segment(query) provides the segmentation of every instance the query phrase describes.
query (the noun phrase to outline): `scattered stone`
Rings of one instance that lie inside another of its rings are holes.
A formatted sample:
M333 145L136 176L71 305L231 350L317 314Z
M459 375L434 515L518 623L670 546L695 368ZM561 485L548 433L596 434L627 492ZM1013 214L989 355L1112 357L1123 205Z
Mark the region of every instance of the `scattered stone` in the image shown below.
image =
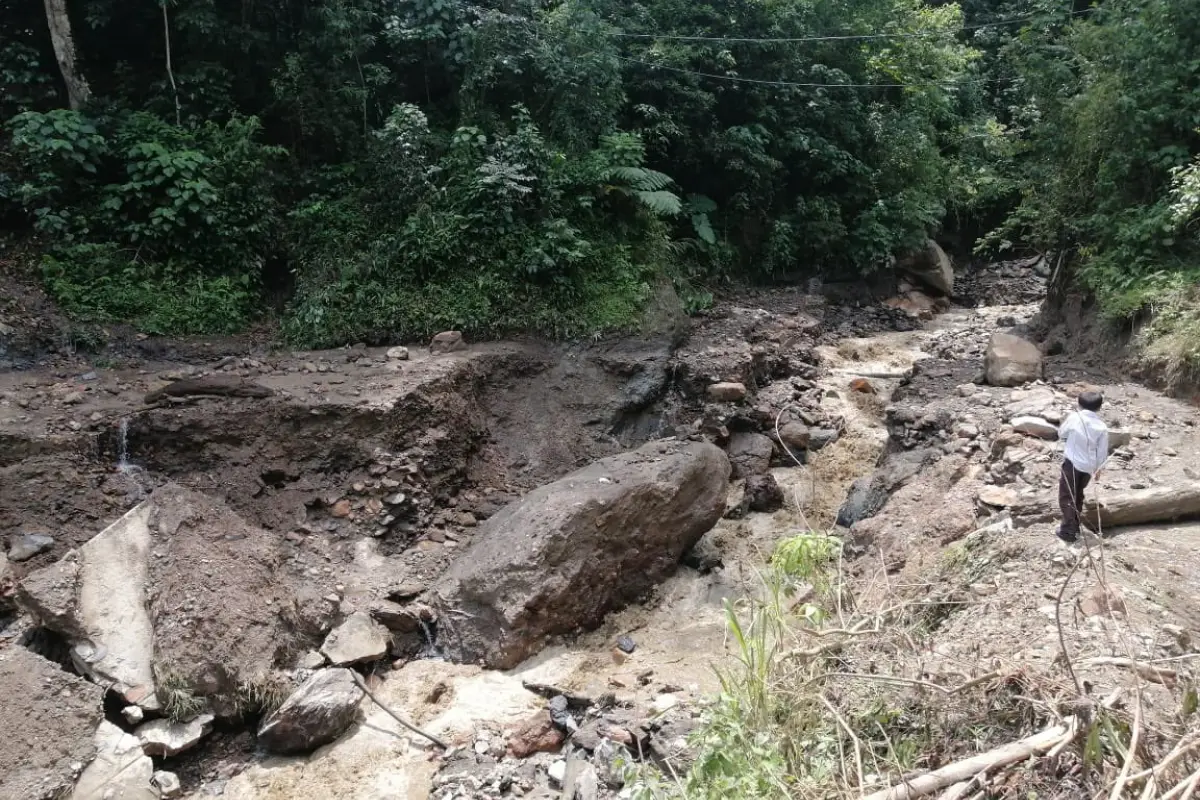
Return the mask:
M352 509L350 501L347 499L341 499L334 503L331 509L331 515L337 518L346 518L350 516Z
M145 715L143 710L140 706L134 705L128 705L122 709L122 715L127 722L132 725L140 725L144 720Z
M516 758L526 758L537 753L552 753L560 750L565 740L565 734L561 728L555 725L549 710L542 710L526 721L513 733L508 742L508 752Z
M556 760L548 769L548 775L553 784L561 787L565 778L567 765L565 760Z
M435 335L431 341L430 348L431 354L444 354L457 351L466 350L466 344L462 333L458 331L447 331Z
M768 472L760 475L752 475L746 479L744 490L744 500L747 510L762 513L772 513L783 507L785 498L781 488L772 474Z
M354 721L359 704L364 694L350 670L343 668L331 668L314 673L275 711L264 720L258 732L258 742L271 752L286 754L308 752L331 742L343 734Z
M739 382L723 382L712 384L707 388L707 392L709 399L715 402L739 402L745 399L747 392L745 385Z
M1025 416L1014 418L1011 422L1013 429L1019 433L1047 440L1056 440L1058 436L1058 427L1038 417Z
M732 475L735 479L764 474L768 471L775 446L768 437L762 434L750 432L741 432L731 435L728 447L728 455L732 468Z
M186 722L173 722L167 719L158 719L144 724L134 731L141 743L145 755L170 757L186 751L198 744L212 729L214 718L212 714L204 714Z
M955 277L952 263L949 257L939 245L931 239L927 239L922 249L901 260L897 265L899 270L910 275L920 283L947 296L952 296L954 292L954 281Z
M1017 336L1006 333L996 333L991 338L985 355L984 366L986 383L995 386L1017 386L1037 380L1042 377L1042 354L1034 344Z
M535 490L487 520L468 552L454 563L431 593L429 603L445 623L438 628L439 645L448 658L458 661L481 661L491 668L509 669L540 650L548 636L596 627L609 612L625 606L673 572L683 554L722 516L730 469L727 457L717 446L703 442L660 441L597 462Z
M178 776L172 772L162 770L153 773L152 780L153 784L159 789L163 798L174 798L182 795L182 787Z
M54 546L55 540L49 535L37 533L27 533L11 536L10 541L10 548L8 554L8 559L14 562L22 562L50 549Z
M352 614L340 625L329 634L321 648L321 653L334 665L341 666L378 660L387 654L389 637L387 629L373 620L370 614L360 611Z
M577 773L573 786L568 789L569 795L569 800L596 800L600 797L599 780L596 769L591 764L584 764Z
M320 653L311 649L299 658L296 666L300 669L312 671L323 667L326 663L326 658Z
M388 359L397 360L408 360L410 356L408 348L401 346L396 346L387 350L386 355Z
M618 637L616 644L619 649L628 654L632 654L636 650L636 645L633 639L627 635L623 635Z
M984 486L979 493L979 499L981 503L991 506L1005 508L1016 506L1020 503L1020 497L1014 490L999 486Z
M158 800L160 793L151 783L154 772L154 762L143 751L141 743L137 737L104 720L100 722L94 737L96 757L84 770L70 796L71 800L102 800L107 797L116 800Z
M807 450L810 446L812 437L809 428L804 424L797 422L790 422L780 427L779 432L779 437L782 443L794 452L802 450Z
M837 441L840 435L839 431L834 429L822 428L815 428L811 430L810 449L815 451L820 450L829 445Z
M1111 589L1107 590L1102 586L1095 586L1079 600L1081 612L1087 616L1093 616L1119 614L1123 615L1127 614L1127 608L1124 599L1118 590Z
M868 379L859 377L852 380L849 385L850 390L854 392L866 394L876 394L876 390L874 386Z
M44 797L59 797L68 789L83 764L91 760L96 751L94 736L97 726L103 722L103 689L62 669L57 665L22 646L7 644L0 647L0 691L4 698L5 729L0 738L0 796L6 800L31 800Z

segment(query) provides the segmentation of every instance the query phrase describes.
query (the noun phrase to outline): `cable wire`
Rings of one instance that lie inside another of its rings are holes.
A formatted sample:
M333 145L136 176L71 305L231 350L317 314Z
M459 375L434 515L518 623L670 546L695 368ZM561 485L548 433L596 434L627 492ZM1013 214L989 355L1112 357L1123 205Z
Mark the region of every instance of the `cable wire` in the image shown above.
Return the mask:
M830 41L860 41L902 38L919 38L944 35L943 31L929 31L909 33L881 33L832 35L801 37L739 37L644 33L613 31L608 35L623 38L654 39L684 41L722 42L739 43L812 43ZM965 32L1007 26L1042 18L1042 15L1031 15L1000 22L964 26L953 32ZM1092 9L1067 12L1070 17L1091 13Z

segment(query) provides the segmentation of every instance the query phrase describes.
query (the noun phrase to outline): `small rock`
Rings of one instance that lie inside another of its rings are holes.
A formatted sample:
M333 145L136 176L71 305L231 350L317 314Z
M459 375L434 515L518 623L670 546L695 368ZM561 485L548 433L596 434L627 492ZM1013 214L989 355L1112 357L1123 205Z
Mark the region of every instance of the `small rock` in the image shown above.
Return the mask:
M1047 440L1055 440L1058 436L1058 428L1045 420L1038 417L1029 416L1015 417L1011 423L1014 430L1023 434Z
M144 711L140 706L134 705L129 705L122 709L122 715L127 722L136 726L144 721Z
M387 350L386 354L387 358L394 360L409 360L409 351L407 347L397 346Z
M784 506L784 495L774 476L769 473L749 476L745 481L744 494L746 506L750 511L762 513L773 513Z
M25 561L53 547L55 542L52 536L36 533L27 533L12 536L10 540L10 548L8 554L9 560L16 562Z
M798 422L790 422L780 427L779 437L783 444L793 451L809 449L811 441L811 433L808 427Z
M442 354L464 350L466 346L462 333L458 331L447 331L435 335L431 341L430 346L430 350L431 354Z
M82 392L78 391L72 391L64 395L61 402L65 405L75 405L83 402L84 396Z
M386 628L374 621L368 613L360 611L352 614L328 635L319 651L333 664L339 666L377 660L387 654L389 636Z
M636 650L636 645L632 638L627 635L623 635L617 638L617 647L625 653L631 654Z
M811 430L811 436L810 449L815 450L819 450L835 442L839 437L839 433L836 429L816 428Z
M1020 496L1013 490L998 486L986 486L979 492L979 498L980 502L986 505L1005 508L1015 506L1020 503Z
M326 661L325 657L317 651L310 650L301 656L297 663L297 668L311 671L318 669L325 665Z
M331 512L332 516L339 518L345 518L350 516L352 510L350 501L346 499L340 499L332 507Z
M264 720L258 732L258 742L271 752L288 754L307 752L334 741L353 723L364 692L354 679L353 673L344 667L317 671L307 680L275 711Z
M537 753L559 752L566 737L562 729L555 725L549 710L542 710L530 718L517 729L509 739L508 750L515 758L526 758Z
M599 786L599 780L596 769L589 764L584 766L577 775L573 786L570 791L571 800L596 800L600 797Z
M956 435L962 438L969 439L973 439L979 436L979 430L976 426L966 423L964 423L957 426L955 430Z
M876 390L874 386L868 379L859 377L852 380L849 385L850 390L854 392L866 394L875 394Z
M132 800L150 800L158 794L150 784L154 770L153 760L144 754L138 738L125 732L106 720L102 720L95 734L96 758L84 769L70 797L100 800L107 798L128 798Z
M548 776L553 783L561 787L563 781L565 777L566 769L566 760L556 760L548 769Z
M150 756L174 756L192 748L211 731L214 718L212 714L204 714L186 722L172 722L166 719L153 720L140 726L135 733L141 743L143 752Z
M1106 591L1103 586L1096 586L1085 595L1079 602L1080 610L1087 616L1119 614L1123 615L1127 614L1127 608L1124 600L1119 591L1113 590Z
M182 793L182 787L179 778L175 773L167 771L156 771L153 775L152 780L153 784L158 788L164 798L171 798L180 796Z
M745 385L739 382L722 382L710 385L707 390L708 397L715 402L738 402L746 398L747 392Z

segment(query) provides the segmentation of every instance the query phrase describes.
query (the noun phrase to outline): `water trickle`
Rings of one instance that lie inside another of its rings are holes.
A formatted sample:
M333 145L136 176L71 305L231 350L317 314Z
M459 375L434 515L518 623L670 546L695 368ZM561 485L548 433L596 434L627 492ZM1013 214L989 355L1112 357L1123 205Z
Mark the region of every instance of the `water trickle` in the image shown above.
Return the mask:
M122 473L130 471L131 465L128 460L128 418L124 417L120 419L118 430L117 465L117 470Z
M424 644L421 650L418 654L418 658L430 660L444 660L445 656L442 650L436 643L437 635L435 625L419 618L418 620Z

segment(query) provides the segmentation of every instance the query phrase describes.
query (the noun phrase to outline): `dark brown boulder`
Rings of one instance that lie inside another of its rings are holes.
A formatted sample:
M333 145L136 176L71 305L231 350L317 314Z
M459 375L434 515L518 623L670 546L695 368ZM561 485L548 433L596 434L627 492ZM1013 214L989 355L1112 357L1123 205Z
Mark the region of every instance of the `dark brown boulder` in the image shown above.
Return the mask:
M492 668L510 669L542 648L546 637L596 627L607 613L629 604L671 574L685 553L722 515L731 466L721 449L708 443L668 441L648 444L636 450L604 459L534 491L489 519L481 528L475 542L441 579L428 598L438 616L437 639L446 656L456 661L479 661Z

